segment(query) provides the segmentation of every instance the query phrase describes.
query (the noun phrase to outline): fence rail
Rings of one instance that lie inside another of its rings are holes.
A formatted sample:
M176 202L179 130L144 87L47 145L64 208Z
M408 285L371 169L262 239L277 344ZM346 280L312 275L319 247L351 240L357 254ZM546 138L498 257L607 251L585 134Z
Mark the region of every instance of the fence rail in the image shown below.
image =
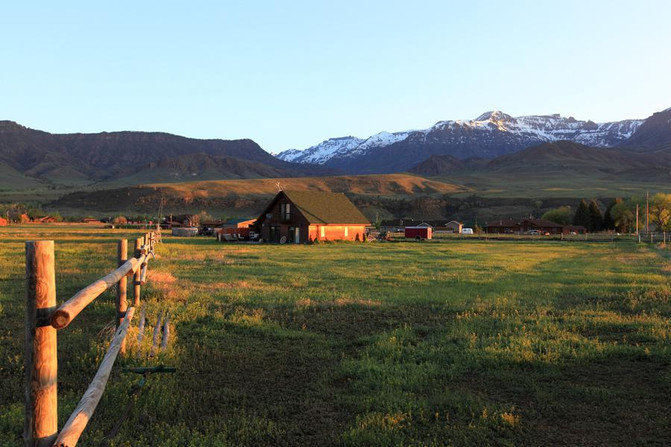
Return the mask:
M154 255L155 244L160 240L160 234L151 232L135 240L135 253L131 259L127 259L127 239L119 240L117 249L118 268L82 289L60 306L56 305L54 241L26 241L26 344L25 367L25 400L24 443L30 447L71 447L76 445L100 400L118 353L125 353L125 338L136 308L140 305L141 287L146 280L148 262ZM117 284L116 314L115 318L117 330L95 376L78 405L60 432L58 432L57 389L57 331L68 326L79 313L105 291ZM127 304L127 279L133 277L134 305L129 308Z

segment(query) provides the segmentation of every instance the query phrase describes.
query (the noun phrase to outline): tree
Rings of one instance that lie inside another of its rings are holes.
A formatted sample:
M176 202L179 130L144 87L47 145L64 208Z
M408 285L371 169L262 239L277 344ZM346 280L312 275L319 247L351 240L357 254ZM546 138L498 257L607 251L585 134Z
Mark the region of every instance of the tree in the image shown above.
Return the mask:
M629 205L623 202L616 204L611 208L610 214L613 220L614 227L621 233L625 233L629 232L634 229L635 221L635 213L631 209Z
M652 204L650 208L650 213L651 221L662 231L671 231L671 194L658 193L653 196L652 200Z
M210 222L214 220L214 218L207 212L203 210L199 213L193 216L192 220L192 224L195 226L200 226L198 225L202 222Z
M589 223L588 230L592 232L601 231L603 228L603 219L601 211L596 200L592 200L588 207L589 219Z
M36 208L32 208L34 209L30 209L26 212L30 218L34 220L47 216L47 215L42 209Z
M604 214L603 225L604 230L615 230L615 223L612 216L612 210L614 206L623 202L622 198L615 198L609 205L606 210Z
M644 212L644 204L640 198L630 198L625 201L621 201L612 206L610 214L613 220L614 226L618 231L623 233L630 232L634 232L636 229L636 210L638 204L639 222L643 222Z
M120 215L113 218L112 222L114 225L118 225L127 224L127 218L124 216L123 216Z
M589 230L591 226L589 208L587 202L583 199L582 199L576 210L576 212L573 218L573 225L579 225L583 226Z
M381 226L382 221L379 215L379 213L376 213L375 219L373 223L375 229L379 231Z
M558 208L554 209L548 211L542 215L542 219L548 220L562 225L569 225L571 222L571 208L568 206L563 206Z

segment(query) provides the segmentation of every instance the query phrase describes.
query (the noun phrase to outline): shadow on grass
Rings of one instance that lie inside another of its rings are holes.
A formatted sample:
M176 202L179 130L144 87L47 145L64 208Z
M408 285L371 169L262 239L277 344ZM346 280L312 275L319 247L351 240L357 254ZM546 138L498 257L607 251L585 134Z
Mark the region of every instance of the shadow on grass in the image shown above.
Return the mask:
M328 384L330 373L337 364L337 357L327 341L306 331L295 331L267 325L241 322L235 323L212 317L203 317L178 326L183 351L178 367L189 379L179 385L179 393L190 414L188 420L202 422L193 429L207 431L208 421L235 417L236 412L267 420L265 426L275 429L256 433L253 445L335 445L344 425L345 416L332 399ZM230 442L240 441L235 433L228 433Z

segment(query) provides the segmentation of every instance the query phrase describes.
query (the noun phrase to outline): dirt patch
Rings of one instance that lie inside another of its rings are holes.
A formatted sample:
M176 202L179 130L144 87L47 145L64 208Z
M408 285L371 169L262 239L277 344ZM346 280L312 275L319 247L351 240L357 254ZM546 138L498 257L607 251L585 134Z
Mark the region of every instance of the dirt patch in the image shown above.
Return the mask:
M177 279L169 272L165 272L155 271L149 270L147 275L148 275L149 280L158 285L161 284L170 284L175 283Z

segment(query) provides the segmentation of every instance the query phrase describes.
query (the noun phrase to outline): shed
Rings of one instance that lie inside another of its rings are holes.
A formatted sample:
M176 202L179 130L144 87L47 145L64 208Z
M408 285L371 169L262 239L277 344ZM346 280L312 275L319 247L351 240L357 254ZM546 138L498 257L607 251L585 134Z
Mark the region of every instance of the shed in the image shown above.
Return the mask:
M405 226L405 238L424 239L432 239L432 227L427 225L422 225L418 226Z
M305 243L317 240L364 240L366 226L370 226L370 222L344 194L318 191L280 191L271 201L258 218L254 226L264 241L277 242Z
M464 224L457 221L453 220L451 221L446 223L445 226L446 230L449 232L460 234L462 231L463 225Z

